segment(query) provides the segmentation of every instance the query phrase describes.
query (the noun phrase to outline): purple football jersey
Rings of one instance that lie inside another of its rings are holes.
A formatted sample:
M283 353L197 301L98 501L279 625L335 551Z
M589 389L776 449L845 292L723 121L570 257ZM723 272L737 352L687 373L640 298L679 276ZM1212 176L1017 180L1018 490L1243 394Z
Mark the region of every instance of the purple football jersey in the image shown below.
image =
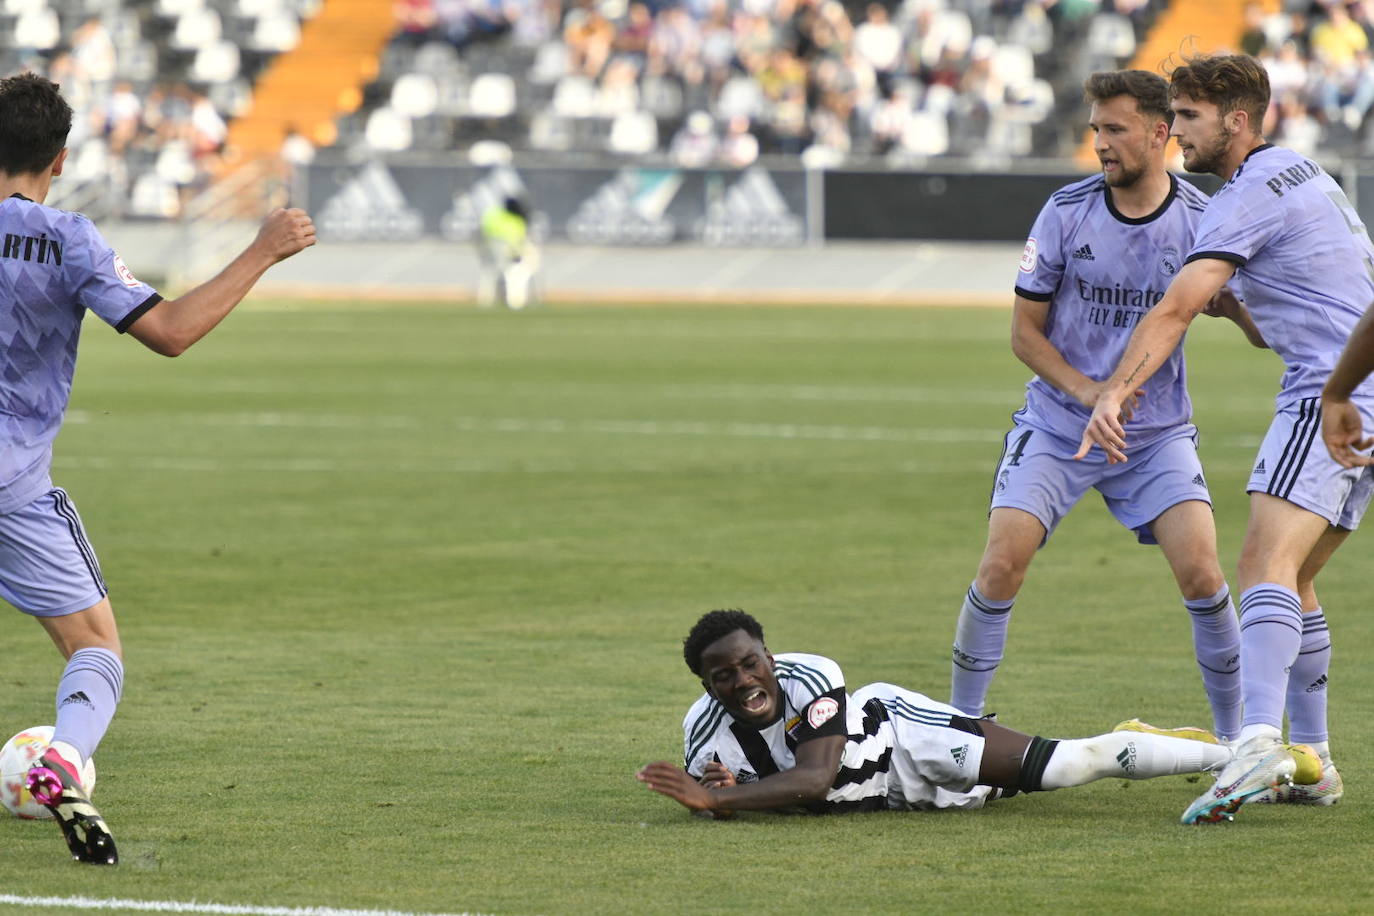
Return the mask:
M1238 291L1269 346L1282 358L1286 366L1277 403L1281 407L1306 397L1318 396L1353 328L1374 297L1374 247L1355 210L1336 181L1313 162L1291 150L1266 144L1252 151L1235 173L1210 201L1187 260L1213 257L1237 264ZM1363 399L1374 397L1374 382L1366 381L1356 392Z
M68 402L83 316L88 308L121 332L162 298L151 288L136 279L84 215L51 208L16 195L0 201L0 374L0 513L10 513L50 490L51 449Z
M1155 212L1139 218L1124 217L1114 206L1104 177L1097 175L1069 185L1054 193L1039 213L1023 253L1015 292L1025 299L1051 303L1044 333L1068 363L1096 381L1112 374L1137 323L1161 298L1192 246L1196 226L1208 203L1205 193L1171 175L1171 192ZM1146 394L1126 428L1135 441L1188 422L1191 415L1182 344L1144 385ZM1077 441L1092 411L1038 376L1028 382L1026 405L1017 416L1019 420Z

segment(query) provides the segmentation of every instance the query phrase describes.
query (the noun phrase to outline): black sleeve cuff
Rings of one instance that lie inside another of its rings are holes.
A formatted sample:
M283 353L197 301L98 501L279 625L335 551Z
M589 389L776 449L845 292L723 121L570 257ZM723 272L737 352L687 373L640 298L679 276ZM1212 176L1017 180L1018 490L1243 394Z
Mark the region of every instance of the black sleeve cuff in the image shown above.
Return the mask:
M131 325L164 298L159 294L154 292L142 303L126 315L123 320L114 329L119 333L124 334Z
M1227 261L1233 263L1239 267L1247 264L1248 258L1231 252L1221 251L1200 251L1189 255L1185 260L1185 264L1202 259L1214 259Z
M1053 293L1045 293L1028 290L1017 285L1014 289L1016 295L1025 299L1038 302L1048 302L1053 298Z

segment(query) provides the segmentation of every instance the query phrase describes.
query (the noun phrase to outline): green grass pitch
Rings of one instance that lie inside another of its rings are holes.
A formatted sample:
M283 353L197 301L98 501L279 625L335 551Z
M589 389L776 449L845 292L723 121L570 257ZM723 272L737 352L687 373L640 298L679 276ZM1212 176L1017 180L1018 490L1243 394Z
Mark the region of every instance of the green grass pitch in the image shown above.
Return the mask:
M680 759L682 715L700 690L680 659L680 639L702 611L738 605L762 619L774 651L815 651L839 659L852 686L886 679L945 698L953 620L984 545L986 497L1002 436L1029 373L1008 350L1009 312L997 309L555 308L516 314L450 308L273 302L248 307L179 361L161 360L95 322L86 331L69 421L57 443L54 476L75 498L99 553L121 623L128 672L123 706L98 755L100 804L119 842L124 864L110 871L70 863L53 824L0 819L0 894L425 912L592 913L1367 912L1374 908L1374 684L1368 580L1374 533L1355 535L1318 582L1335 636L1331 720L1347 798L1333 810L1247 809L1229 826L1183 828L1176 819L1204 784L1184 777L1088 787L1009 800L979 812L702 821L636 783L632 773L648 759ZM1208 722L1185 614L1158 550L1138 546L1090 496L1037 559L1016 610L1007 657L989 703L1007 725L1057 738L1096 733L1131 715L1170 725ZM1200 318L1189 337L1190 374L1225 566L1232 571L1247 514L1243 484L1282 370L1275 356L1250 349L1231 325ZM11 611L0 672L0 732L50 721L59 659L37 626Z

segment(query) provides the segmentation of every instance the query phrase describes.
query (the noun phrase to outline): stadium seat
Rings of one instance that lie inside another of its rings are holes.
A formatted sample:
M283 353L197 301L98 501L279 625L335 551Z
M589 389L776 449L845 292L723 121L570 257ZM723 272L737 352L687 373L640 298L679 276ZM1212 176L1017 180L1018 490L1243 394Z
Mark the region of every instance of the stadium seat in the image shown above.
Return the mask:
M577 118L591 117L595 110L595 85L589 78L579 75L569 75L560 78L555 87L552 103L553 112L561 116Z
M374 151L383 152L402 151L411 148L413 135L411 122L409 118L386 105L372 111L367 119L364 135L365 146Z
M1118 14L1110 13L1100 13L1093 18L1089 26L1085 43L1088 53L1094 57L1114 61L1126 60L1134 53L1136 46L1134 29L1129 19Z
M607 142L607 150L614 153L632 155L643 155L654 151L658 144L658 136L657 121L651 113L642 110L621 113L612 120Z
M492 72L481 74L474 79L470 87L468 102L468 111L472 116L487 118L505 118L514 113L516 108L516 84L509 74Z
M720 121L724 122L737 115L747 116L752 120L757 118L763 110L764 98L758 81L749 77L740 76L729 79L722 87L714 108L714 113Z
M438 87L434 79L429 75L420 73L409 73L402 76L393 84L390 99L390 106L397 111L411 118L423 118L435 113L439 99Z
M258 17L248 43L255 50L279 53L291 50L300 42L300 25L295 15L287 10L278 10Z
M1034 60L1030 51L1023 47L1002 43L993 53L992 64L993 70L1010 89L1027 85L1035 78Z
M180 204L176 186L172 183L167 181L155 172L145 172L135 179L130 195L129 210L132 215L145 217L164 218L174 218L179 212Z
M531 119L528 138L530 146L537 150L560 152L570 150L574 143L574 133L568 120L555 114L551 111L537 112Z
M553 84L567 74L567 49L561 42L549 41L537 47L534 61L527 74L529 80L537 84Z
M237 45L227 40L220 40L204 46L196 51L189 73L190 78L195 81L208 84L218 84L232 81L240 72L240 53Z
M926 156L937 156L947 152L950 144L948 122L943 114L927 111L916 111L902 132L900 148L905 153Z
M15 23L13 40L15 48L40 51L48 51L57 47L61 40L61 31L59 18L53 10L45 6L26 10L19 15Z
M223 30L221 17L217 11L211 8L202 7L185 11L178 17L169 43L172 48L181 50L196 51L221 39Z
M438 78L445 74L457 72L464 73L468 70L460 59L457 51L449 42L439 41L430 41L422 45L416 52L412 66L415 71L429 74Z

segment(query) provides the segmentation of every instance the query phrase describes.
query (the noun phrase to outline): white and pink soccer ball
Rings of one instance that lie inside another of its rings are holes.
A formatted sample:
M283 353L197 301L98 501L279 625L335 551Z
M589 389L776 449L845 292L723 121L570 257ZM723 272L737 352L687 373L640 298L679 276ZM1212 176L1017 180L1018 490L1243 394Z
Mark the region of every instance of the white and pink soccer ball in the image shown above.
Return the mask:
M0 804L17 817L28 819L52 818L51 812L34 800L25 785L25 778L29 768L47 748L54 732L54 726L43 725L25 729L12 736L0 750ZM88 760L81 774L82 784L88 794L94 789L96 776L93 760Z

